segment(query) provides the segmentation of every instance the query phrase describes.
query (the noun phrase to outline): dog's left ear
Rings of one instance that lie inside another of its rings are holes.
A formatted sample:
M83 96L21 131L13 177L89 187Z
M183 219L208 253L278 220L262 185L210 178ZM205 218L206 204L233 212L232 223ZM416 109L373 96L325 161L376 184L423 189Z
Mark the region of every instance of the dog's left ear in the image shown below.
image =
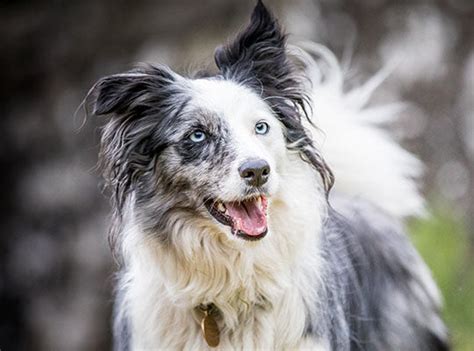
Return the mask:
M250 23L237 37L234 41L217 49L215 53L215 61L223 77L250 86L264 98L266 103L270 105L279 120L285 127L285 135L288 147L297 149L303 158L313 165L321 175L326 193L330 190L334 181L333 174L318 151L316 150L301 121L301 115L309 118L306 110L309 99L305 93L301 83L301 79L295 72L295 66L288 58L286 50L286 36L275 18L264 5L261 0L258 0L251 17Z
M227 45L219 47L215 53L215 62L225 78L248 83L249 80L257 85L262 85L267 88L276 89L283 88L285 84L285 80L291 76L291 69L285 51L286 37L277 21L261 1L259 0L254 9L251 18L250 24L239 34L235 40Z

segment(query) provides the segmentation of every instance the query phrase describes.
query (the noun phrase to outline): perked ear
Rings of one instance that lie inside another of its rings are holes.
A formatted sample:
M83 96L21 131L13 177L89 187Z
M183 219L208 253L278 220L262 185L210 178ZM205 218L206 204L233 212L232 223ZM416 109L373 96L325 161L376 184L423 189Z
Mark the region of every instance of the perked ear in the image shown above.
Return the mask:
M223 77L246 85L252 88L264 98L266 103L270 105L276 116L286 129L285 134L288 148L298 150L303 158L314 166L321 175L326 192L328 193L334 181L332 173L315 147L312 140L308 135L301 121L302 116L308 118L307 109L309 98L305 93L301 82L301 78L296 72L294 64L288 59L286 51L286 36L275 18L264 5L261 0L258 0L251 17L250 24L237 37L233 42L216 50L215 55L215 61Z
M274 17L260 0L258 0L252 14L250 23L237 37L234 41L227 45L219 47L215 53L215 62L225 78L240 81L247 81L253 78L260 84L269 87L276 88L284 82L285 78L291 74L285 50L286 37L277 21Z
M147 66L122 74L117 74L102 78L93 87L87 97L92 100L93 112L94 115L101 115L114 113L121 114L133 112L132 110L139 109L139 106L144 107L152 102L159 102L160 97L166 97L168 89L175 81L176 75L166 67Z

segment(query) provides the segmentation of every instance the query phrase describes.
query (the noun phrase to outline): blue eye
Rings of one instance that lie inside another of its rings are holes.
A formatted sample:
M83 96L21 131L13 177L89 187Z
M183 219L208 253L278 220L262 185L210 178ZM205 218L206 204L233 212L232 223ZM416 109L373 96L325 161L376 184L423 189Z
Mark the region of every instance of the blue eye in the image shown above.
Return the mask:
M260 121L262 122L258 122L255 126L255 130L256 134L258 134L262 135L267 134L270 128L268 124L266 122Z
M189 136L190 140L196 143L198 143L203 141L206 139L206 135L203 131L199 130L196 130Z

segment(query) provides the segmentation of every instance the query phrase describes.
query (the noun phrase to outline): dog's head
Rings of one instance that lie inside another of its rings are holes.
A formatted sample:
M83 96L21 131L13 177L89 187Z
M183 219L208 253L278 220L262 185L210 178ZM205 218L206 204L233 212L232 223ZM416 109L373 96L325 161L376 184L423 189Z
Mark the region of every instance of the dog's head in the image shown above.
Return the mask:
M204 78L185 78L162 66L150 66L103 78L92 89L94 115L112 114L112 118L103 131L101 157L107 182L114 194L116 210L120 215L128 199L132 198L144 225L158 232L163 231L165 221L172 221L170 214L179 210L182 219L196 219L218 227L220 231L232 238L258 240L267 234L267 207L281 185L281 175L292 171L283 168L283 160L289 152L298 152L302 159L312 164L321 175L326 191L331 187L332 176L303 127L302 118L306 118L307 103L294 67L287 56L284 35L276 20L259 0L253 13L249 26L230 44L217 49L215 56L218 71L217 75Z

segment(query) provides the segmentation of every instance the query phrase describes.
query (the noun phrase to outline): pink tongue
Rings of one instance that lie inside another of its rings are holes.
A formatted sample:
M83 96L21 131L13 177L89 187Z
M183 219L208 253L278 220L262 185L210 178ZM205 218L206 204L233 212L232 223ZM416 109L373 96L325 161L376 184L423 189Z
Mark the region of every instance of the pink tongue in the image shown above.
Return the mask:
M234 230L240 230L246 234L252 236L257 236L263 233L267 228L267 223L264 205L263 201L260 208L256 200L248 201L240 203L226 203L226 207L230 216L232 217Z

